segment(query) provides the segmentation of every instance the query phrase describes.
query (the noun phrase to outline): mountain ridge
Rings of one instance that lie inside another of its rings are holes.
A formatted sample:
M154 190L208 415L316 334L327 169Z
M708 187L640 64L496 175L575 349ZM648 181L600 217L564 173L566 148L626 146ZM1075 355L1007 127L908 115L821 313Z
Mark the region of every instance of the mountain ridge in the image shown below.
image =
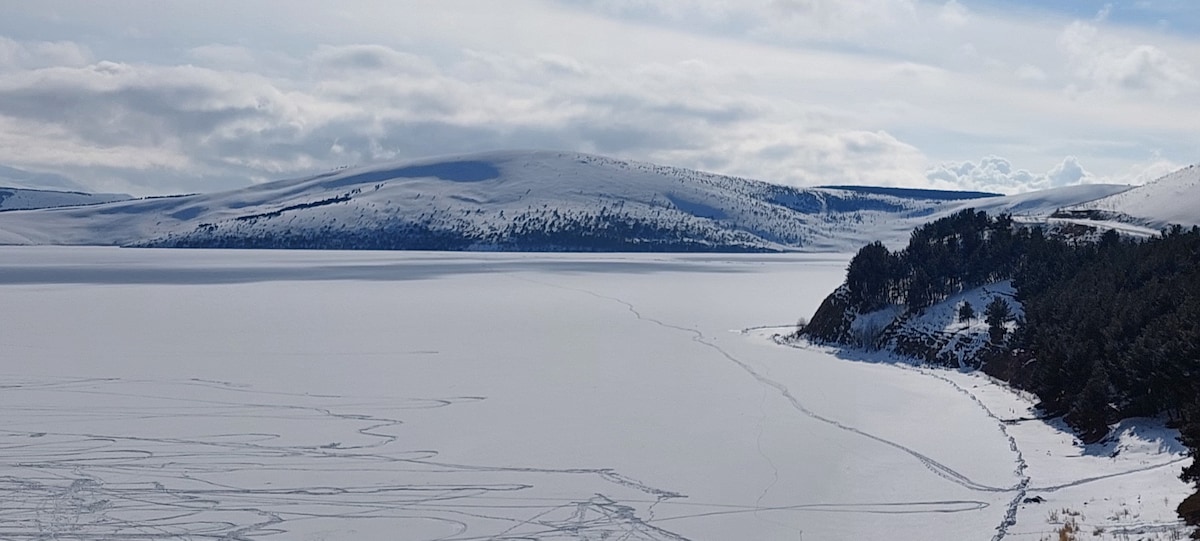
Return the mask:
M560 251L852 251L868 241L902 242L916 225L968 206L1048 216L1059 208L1116 194L1129 187L1104 185L1079 186L1019 196L896 188L846 186L800 188L676 167L563 151L495 151L353 167L300 178L275 181L223 192L117 202L91 208L24 211L0 215L0 244L114 245L154 247L297 248Z
M4 186L0 185L0 212L89 205L101 204L132 199L130 195L120 194L92 193L77 191L42 189Z

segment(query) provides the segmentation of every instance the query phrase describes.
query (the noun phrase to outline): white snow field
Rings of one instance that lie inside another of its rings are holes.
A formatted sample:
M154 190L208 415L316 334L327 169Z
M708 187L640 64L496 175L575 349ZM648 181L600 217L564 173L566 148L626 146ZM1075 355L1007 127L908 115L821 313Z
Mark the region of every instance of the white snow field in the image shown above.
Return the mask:
M1173 224L1178 224L1188 227L1200 225L1200 166L1192 165L1164 176L1154 181L1127 191L1115 194L1070 208L1082 210L1096 210L1114 213L1125 221L1129 221L1160 229Z
M1147 523L1147 537L1167 534L1171 509L1188 491L1174 476L1183 463L1178 446L1134 438L1115 459L1080 454L1070 440L1037 422L1001 423L1029 402L996 386L980 386L958 374L843 359L826 349L781 347L768 338L799 315L809 314L841 282L849 255L590 255L154 250L71 247L5 247L0 259L0 539L461 540L487 539L768 540L878 539L905 540L1039 539L1052 534L1051 509L1085 511L1089 524L1104 522L1084 505L1107 497L1132 510L1120 524ZM1019 505L1022 497L1038 494L1048 503ZM1064 457L1057 462L1034 461L1031 453ZM1122 539L1112 527L1096 538Z

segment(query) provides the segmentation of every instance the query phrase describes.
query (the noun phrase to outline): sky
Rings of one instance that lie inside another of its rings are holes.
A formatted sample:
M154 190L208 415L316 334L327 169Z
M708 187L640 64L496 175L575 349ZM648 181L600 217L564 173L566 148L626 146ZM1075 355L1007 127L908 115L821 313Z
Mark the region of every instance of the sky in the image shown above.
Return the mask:
M0 1L0 172L23 170L45 185L138 195L220 191L354 165L505 149L569 150L698 169L792 185L864 184L1015 193L1080 183L1143 183L1200 159L1200 9L1192 0L1087 1L913 0L356 0L224 0Z

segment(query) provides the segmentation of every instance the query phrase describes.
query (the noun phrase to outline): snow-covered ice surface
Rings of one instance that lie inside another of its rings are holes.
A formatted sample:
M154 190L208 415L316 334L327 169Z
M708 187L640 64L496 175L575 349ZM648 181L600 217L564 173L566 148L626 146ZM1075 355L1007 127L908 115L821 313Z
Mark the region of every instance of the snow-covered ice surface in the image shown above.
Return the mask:
M1075 501L1143 497L1137 520L1157 523L1148 506L1177 502L1187 487L1167 480L1181 464L1132 463L1164 455L1146 446L1127 446L1115 461L1087 456L1075 470L1034 461L1020 431L1037 423L1004 424L990 399L1021 401L954 373L928 373L884 363L848 362L821 348L784 348L766 338L797 315L809 313L842 279L848 255L695 256L673 255L563 255L127 250L109 248L0 247L0 386L0 538L25 539L760 539L989 539L1050 530L1046 514L1053 505L1079 509ZM1031 433L1053 455L1077 448L1050 433ZM1001 528L1026 490L1049 501L1017 510L1017 525ZM1143 472L1077 484L1079 480L1147 466Z

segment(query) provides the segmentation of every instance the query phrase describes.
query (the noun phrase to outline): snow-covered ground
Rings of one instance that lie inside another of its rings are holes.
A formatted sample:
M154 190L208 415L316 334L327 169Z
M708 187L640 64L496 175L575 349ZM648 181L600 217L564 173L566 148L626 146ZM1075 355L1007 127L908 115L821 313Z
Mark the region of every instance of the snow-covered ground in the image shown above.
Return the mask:
M1113 429L1114 437L1102 443L1082 446L1061 420L1038 421L1030 399L1019 395L983 374L939 371L933 375L946 378L977 399L1007 425L1006 430L1018 444L1030 479L1026 496L1034 501L1022 505L1018 513L1019 521L1009 532L1012 539L1058 539L1057 533L1068 521L1078 525L1079 539L1152 540L1187 539L1186 529L1180 525L1175 509L1188 493L1178 478L1179 470L1192 459L1184 457L1185 449L1178 443L1176 431L1168 429L1158 419L1133 419L1124 421Z
M788 344L802 351L823 351L854 362L888 365L898 369L920 373L954 387L999 422L1019 457L1017 464L1022 478L1022 493L1014 514L1015 522L1006 529L1004 539L1054 540L1180 540L1189 538L1190 529L1181 523L1175 510L1190 491L1178 478L1181 468L1192 461L1177 438L1178 432L1165 426L1161 419L1146 418L1128 419L1113 427L1109 437L1097 444L1083 445L1060 418L1039 420L1035 396L1014 389L978 371L941 369L914 365L911 361L883 351L850 351L798 343ZM758 331L759 337L778 340L771 332Z
M1129 221L1133 221L1156 229L1166 227L1171 224L1178 224L1188 227L1200 224L1200 166L1192 165L1169 174L1142 186L1071 208L1083 210L1097 210L1115 213Z
M1063 508L1087 514L1087 524L1113 524L1103 536L1139 522L1158 528L1187 489L1172 477L1181 465L1178 446L1131 438L1114 459L1098 451L1082 456L1067 436L1037 422L1001 423L1029 402L973 376L846 360L825 349L783 347L768 339L779 327L812 309L841 282L849 255L694 256L676 255L564 255L126 250L109 248L0 247L0 481L0 538L73 539L574 539L1036 539L1051 532L1050 511ZM1035 494L1047 503L1019 504Z

